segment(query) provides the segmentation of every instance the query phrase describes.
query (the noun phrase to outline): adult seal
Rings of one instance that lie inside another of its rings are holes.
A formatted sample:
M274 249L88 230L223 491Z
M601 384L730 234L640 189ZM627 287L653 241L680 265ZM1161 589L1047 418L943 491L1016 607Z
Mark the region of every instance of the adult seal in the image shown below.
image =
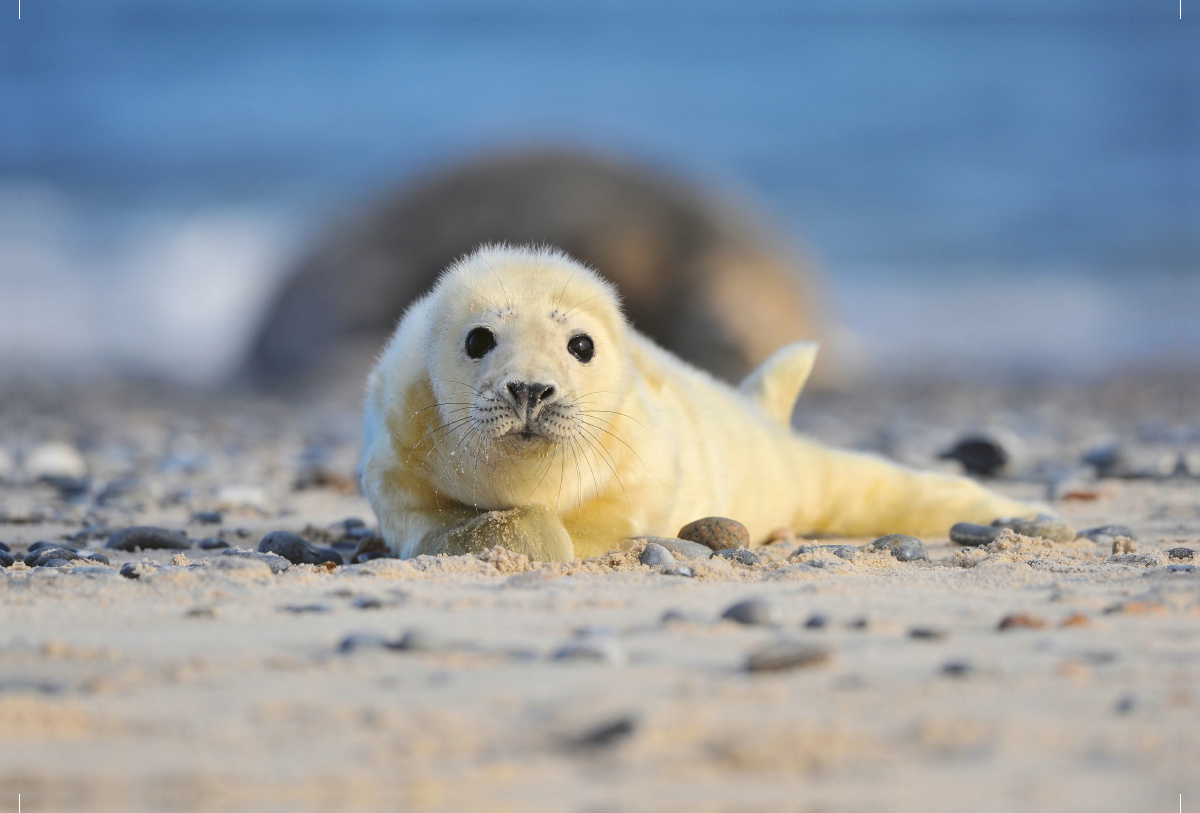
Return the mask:
M538 560L561 561L598 554L636 536L669 536L695 518L719 514L740 519L756 543L783 525L802 533L852 536L944 533L955 521L989 522L1000 516L1025 516L1036 512L964 478L908 469L871 456L826 448L789 430L790 410L814 363L816 346L800 342L780 349L735 389L673 356L627 325L612 285L559 250L487 246L458 261L404 315L367 381L363 486L379 520L384 538L398 556L469 553L500 545Z

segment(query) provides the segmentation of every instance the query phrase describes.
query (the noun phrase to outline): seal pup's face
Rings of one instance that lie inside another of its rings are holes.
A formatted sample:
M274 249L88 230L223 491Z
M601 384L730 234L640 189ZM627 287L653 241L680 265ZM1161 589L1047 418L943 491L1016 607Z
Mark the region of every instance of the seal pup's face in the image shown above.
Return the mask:
M592 462L610 413L621 400L627 374L624 319L612 287L585 267L556 252L489 247L453 265L433 291L430 380L448 437L452 433L458 460L447 461L452 472L461 475L458 489L439 476L438 487L462 499L466 488L472 501L493 504L536 498L531 489L515 489L514 478L546 477L556 457L565 471L572 459ZM480 464L490 473L503 472L508 496L491 499L480 485ZM566 473L555 467L559 486Z

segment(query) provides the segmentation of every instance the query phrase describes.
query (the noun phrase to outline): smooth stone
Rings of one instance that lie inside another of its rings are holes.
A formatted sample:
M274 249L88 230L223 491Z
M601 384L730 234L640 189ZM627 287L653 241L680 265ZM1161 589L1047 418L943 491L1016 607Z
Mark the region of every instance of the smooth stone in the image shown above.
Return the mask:
M942 667L942 673L948 676L955 677L965 677L970 674L974 670L971 664L965 661L952 661L945 663Z
M391 549L381 537L372 534L361 538L350 556L352 562L359 563L382 557L389 557L393 555Z
M223 556L229 556L260 561L268 566L272 573L276 574L285 571L290 568L291 562L285 558L274 553L253 551L237 548L232 548L221 551Z
M1057 543L1063 543L1073 541L1077 535L1074 528L1064 522L1051 519L1011 519L1005 521L1004 526L1023 536L1047 539Z
M553 659L557 661L577 661L604 663L612 665L620 665L626 662L626 654L618 641L609 637L597 637L582 641L569 643L558 649L553 655Z
M89 554L84 558L106 565L110 565L110 560L104 555L98 552Z
M39 563L39 567L54 568L72 567L72 562L69 560L58 558L52 558Z
M730 606L722 614L721 618L731 620L744 625L754 625L773 626L782 623L782 618L777 608L768 602L760 599L749 599Z
M946 634L942 631L930 628L918 627L909 630L909 637L918 640L924 640L931 641L940 640L946 637Z
M31 544L27 549L28 554L41 549L50 548L60 549L64 547L59 543L53 543L46 541L38 541Z
M678 566L671 570L667 571L667 575L671 575L689 578L693 578L695 574L694 571L691 567L685 565L683 566Z
M5 551L0 551L0 567L9 567L15 564L15 558Z
M835 544L833 545L806 545L799 548L791 554L790 558L800 555L805 554L821 552L825 552L846 560L852 560L858 557L860 553L859 549L853 545Z
M379 558L391 558L392 554L388 551L368 551L354 555L353 559L353 563L360 564Z
M737 548L748 548L750 541L749 532L741 523L731 519L720 517L706 517L687 524L677 534L678 538L701 544L715 551Z
M11 551L11 547L6 543L0 542L0 552L4 552L6 553Z
M997 439L983 434L973 434L961 438L950 448L939 454L939 459L952 459L961 462L966 473L983 477L994 477L1000 474L1010 461L1011 455Z
M643 537L647 542L657 544L669 551L676 559L701 560L710 558L713 554L713 549L699 543L675 538L651 537Z
M727 549L716 551L713 555L744 565L749 566L758 565L761 561L761 557L757 554L745 548L740 548Z
M1169 564L1166 569L1170 572L1195 572L1196 566L1192 564Z
M39 481L55 488L59 492L59 496L65 500L71 500L81 497L89 492L91 488L91 477L42 476Z
M824 629L828 624L828 620L827 616L820 614L815 614L808 619L805 623L805 627L809 629Z
M669 550L663 546L659 544L651 542L645 548L639 558L639 562L644 565L651 567L660 567L664 569L670 569L676 567L676 560Z
M332 608L326 605L316 604L291 604L280 607L281 611L297 614L321 614L331 612Z
M828 649L794 641L780 641L761 648L750 655L746 663L747 672L756 672L780 671L808 667L824 663L830 659L830 653Z
M223 513L220 511L203 511L192 514L193 521L202 524L220 524L223 520Z
M887 550L899 561L905 562L920 560L928 560L927 551L922 541L914 537L901 534L889 534L876 539L872 544L872 548L876 550Z
M1189 561L1194 558L1195 552L1193 549L1185 547L1176 547L1167 551L1167 556L1171 559Z
M293 564L310 564L317 565L331 562L340 566L345 562L340 554L328 548L320 549L313 546L305 539L295 534L285 531L276 531L264 537L260 542L257 549L261 553L269 553L281 556Z
M1109 544L1117 537L1125 537L1130 539L1137 540L1137 536L1129 526L1117 524L1112 524L1086 529L1078 532L1078 537L1085 537L1091 539L1099 544ZM1107 539L1101 539L1097 537L1107 537Z
M637 718L629 717L623 717L614 721L597 726L576 737L570 744L575 748L588 749L597 749L611 747L626 739L636 732Z
M131 562L125 564L120 568L119 573L120 576L130 579L137 579L141 576L138 564Z
M990 544L1006 530L1000 527L979 525L971 523L957 523L951 527L949 535L951 541L960 545L976 547Z
M218 537L209 537L198 541L198 548L205 550L211 550L229 548L231 544L225 540Z
M72 550L55 547L42 547L27 555L24 560L25 565L29 567L42 567L52 560L59 560L70 561L84 558Z
M111 535L105 546L107 549L131 552L138 550L164 549L183 550L190 548L190 544L185 534L181 532L168 530L163 528L144 526L134 526L117 531Z

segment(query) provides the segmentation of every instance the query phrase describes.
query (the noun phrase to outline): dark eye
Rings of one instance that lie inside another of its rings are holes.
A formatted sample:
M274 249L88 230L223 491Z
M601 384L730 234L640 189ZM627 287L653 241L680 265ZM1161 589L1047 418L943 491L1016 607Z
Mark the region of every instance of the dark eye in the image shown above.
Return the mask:
M571 338L568 343L567 348L570 353L582 362L588 362L593 358L594 352L594 345L592 340L589 336L580 334Z
M468 356L473 359L481 358L497 345L494 334L486 328L478 327L469 332L465 346Z

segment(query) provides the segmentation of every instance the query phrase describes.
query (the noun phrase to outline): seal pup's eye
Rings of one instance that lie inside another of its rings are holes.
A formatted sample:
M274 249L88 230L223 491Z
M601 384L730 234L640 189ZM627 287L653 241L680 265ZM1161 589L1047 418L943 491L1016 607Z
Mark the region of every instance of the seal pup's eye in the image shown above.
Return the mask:
M478 327L470 331L466 339L465 348L469 357L473 359L481 358L497 345L494 334L486 328Z
M588 362L593 358L594 352L594 345L592 339L583 333L572 337L568 343L567 348L570 353L582 362Z

